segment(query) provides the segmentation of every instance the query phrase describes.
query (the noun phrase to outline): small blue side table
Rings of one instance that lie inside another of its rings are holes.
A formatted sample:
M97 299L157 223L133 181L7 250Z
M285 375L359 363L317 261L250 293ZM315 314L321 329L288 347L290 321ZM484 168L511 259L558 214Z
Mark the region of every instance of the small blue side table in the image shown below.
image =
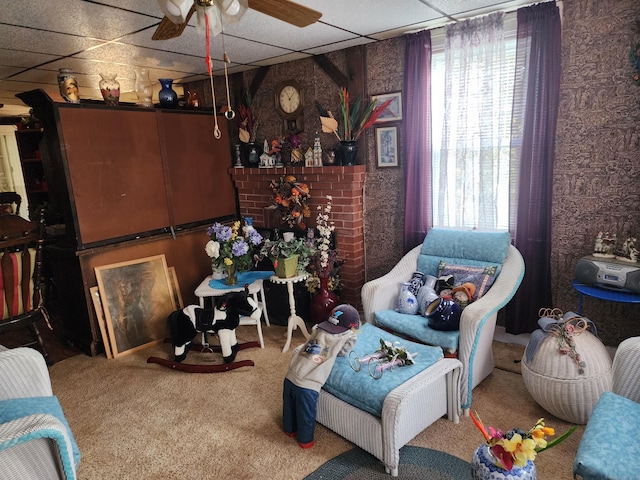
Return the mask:
M609 289L594 286L581 283L574 279L572 283L573 288L578 292L579 296L578 311L578 315L582 315L582 306L583 294L598 299L620 303L640 303L640 294Z

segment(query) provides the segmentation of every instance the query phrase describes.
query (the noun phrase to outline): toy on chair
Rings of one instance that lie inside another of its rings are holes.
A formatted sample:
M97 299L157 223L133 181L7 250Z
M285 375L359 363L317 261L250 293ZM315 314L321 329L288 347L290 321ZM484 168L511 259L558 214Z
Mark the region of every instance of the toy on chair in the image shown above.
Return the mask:
M259 321L262 312L253 298L249 294L248 285L245 285L244 291L229 293L216 299L212 309L205 309L195 305L191 305L173 312L169 315L167 321L175 357L173 361L154 357L148 358L147 363L155 363L182 371L203 373L227 371L244 366L254 366L253 361L247 360L235 362L235 358L238 351L246 348L259 347L259 342L251 342L238 344L235 333L241 316L248 316ZM214 352L219 349L222 353L224 365L204 365L182 364L191 348L198 348L202 351ZM220 347L213 347L208 344L208 334L217 334L220 342ZM201 345L196 345L192 342L199 332L203 334L203 341Z

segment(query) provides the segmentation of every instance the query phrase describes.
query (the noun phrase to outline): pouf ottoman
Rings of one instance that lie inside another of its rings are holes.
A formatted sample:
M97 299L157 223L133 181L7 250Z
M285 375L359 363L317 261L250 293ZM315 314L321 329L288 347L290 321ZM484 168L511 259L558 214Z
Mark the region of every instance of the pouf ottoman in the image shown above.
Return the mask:
M568 354L561 353L557 337L549 333L538 345L534 355L527 362L527 351L523 356L521 366L523 380L527 389L536 402L548 412L565 421L578 424L586 424L593 409L603 392L612 388L612 361L611 356L601 341L587 329L572 336L576 349L585 365L582 374L574 359Z

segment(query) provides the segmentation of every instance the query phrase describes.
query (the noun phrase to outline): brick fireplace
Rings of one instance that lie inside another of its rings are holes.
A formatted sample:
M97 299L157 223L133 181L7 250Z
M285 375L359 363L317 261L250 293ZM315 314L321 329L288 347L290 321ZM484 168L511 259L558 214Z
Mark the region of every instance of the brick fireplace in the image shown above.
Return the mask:
M341 275L343 283L341 301L351 304L361 310L360 292L365 277L363 223L363 192L366 170L366 165L357 166L313 167L295 167L260 169L254 168L234 168L228 169L238 192L240 216L253 218L254 225L258 228L283 227L279 224L273 224L273 210L265 208L272 205L272 192L269 186L271 181L278 179L281 175L292 174L299 181L307 184L310 189L310 200L311 216L307 222L310 227L314 227L319 205L324 206L326 202L326 196L331 194L333 207L330 217L334 222L338 249L341 256L347 262L342 266Z

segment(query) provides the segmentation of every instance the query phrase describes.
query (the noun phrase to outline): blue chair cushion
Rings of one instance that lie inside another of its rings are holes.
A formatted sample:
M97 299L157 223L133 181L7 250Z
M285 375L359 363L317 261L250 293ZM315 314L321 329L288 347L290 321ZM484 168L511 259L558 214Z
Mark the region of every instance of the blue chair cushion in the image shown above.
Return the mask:
M459 342L459 331L443 331L435 330L428 326L428 318L418 315L403 314L393 310L382 310L374 313L374 317L376 325L428 345L437 346L447 352L452 353L457 351Z
M66 427L70 439L73 452L74 461L76 468L79 464L81 455L69 425L65 417L57 396L46 396L44 397L35 397L8 399L0 401L0 423L4 423L35 414L49 414L54 416Z
M509 232L487 232L454 230L438 228L431 228L425 238L417 262L417 270L425 274L438 276L438 267L442 261L450 265L460 265L484 267L496 267L496 278L499 273L502 265L507 255L511 239Z
M616 480L638 478L640 470L640 442L637 437L637 431L640 424L640 404L624 397L610 392L604 392L597 403L592 412L580 442L573 466L574 475L580 475L583 480L607 479Z
M349 356L338 356L323 389L338 398L360 409L381 418L383 404L388 393L444 357L441 348L424 345L406 340L393 335L371 324L366 323L359 330L356 344L352 350L361 358L376 351L380 348L380 339L405 346L410 354L416 354L413 365L408 365L385 371L380 379L375 379L370 375L367 364L363 364L361 370L356 372L350 365Z

